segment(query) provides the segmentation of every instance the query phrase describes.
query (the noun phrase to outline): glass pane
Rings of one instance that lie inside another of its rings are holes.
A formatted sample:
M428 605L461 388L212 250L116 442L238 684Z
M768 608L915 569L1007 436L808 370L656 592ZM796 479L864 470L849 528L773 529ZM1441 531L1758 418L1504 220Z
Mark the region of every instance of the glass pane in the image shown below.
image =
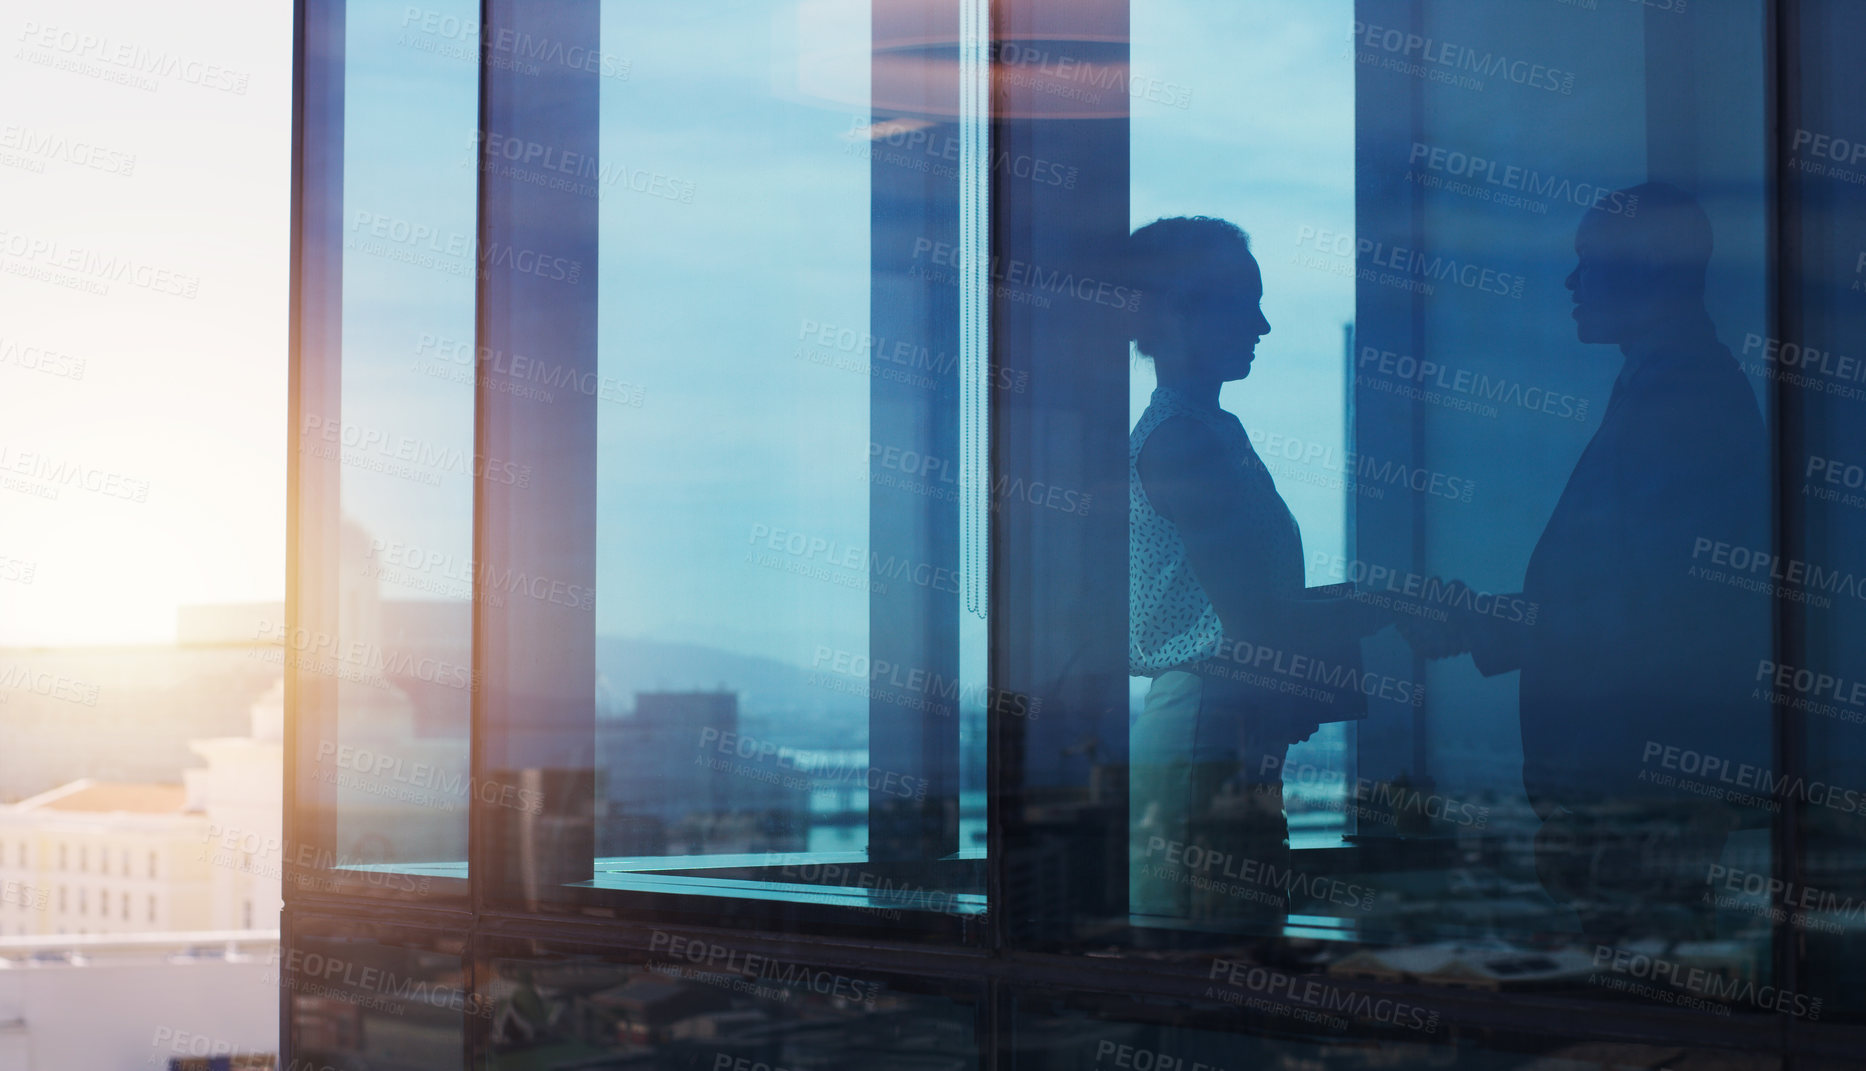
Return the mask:
M1483 941L1505 956L1533 948L1555 965L1589 962L1583 989L1606 999L1643 1000L1642 959L1674 966L1748 1015L1778 1010L1704 980L1725 977L1764 987L1775 978L1767 920L1724 910L1711 889L1719 873L1769 869L1772 801L1703 769L1775 773L1768 707L1755 696L1755 667L1771 657L1770 602L1728 569L1728 557L1766 556L1772 547L1770 385L1739 358L1744 338L1769 320L1769 165L1764 5L1756 1L1679 11L1632 5L1529 10L1450 0L1410 12L1399 5L1363 4L1352 49L1363 76L1357 135L1366 182L1352 264L1362 273L1355 359L1357 473L1384 497L1364 500L1356 525L1356 580L1410 639L1411 653L1370 657L1368 668L1424 686L1417 707L1370 716L1360 735L1352 802L1361 857L1350 876L1382 893L1352 928L1379 942Z
M1166 217L1209 216L1235 223L1247 233L1264 268L1264 313L1270 326L1245 379L1225 384L1216 401L1239 418L1264 470L1273 478L1301 535L1291 585L1321 587L1343 581L1356 482L1338 469L1349 449L1346 377L1350 371L1356 284L1352 274L1313 269L1300 249L1316 233L1352 241L1355 222L1354 64L1340 49L1341 30L1353 18L1350 0L1336 0L1291 10L1276 4L1232 4L1220 10L1185 4L1137 5L1132 22L1134 86L1161 91L1133 94L1130 228L1140 229ZM1195 892L1177 860L1189 834L1158 808L1180 777L1168 726L1145 702L1156 675L1179 660L1149 648L1130 658L1133 677L1131 751L1130 909L1138 916L1182 917ZM1344 802L1354 722L1329 719L1288 745L1287 762L1319 776L1292 779L1283 787L1289 842L1296 849L1335 847L1352 828ZM1136 437L1151 429L1165 410L1154 405L1156 390L1174 391L1136 340L1130 384L1130 421ZM1254 108L1242 104L1273 84L1300 112ZM1148 598L1150 577L1140 562L1132 563L1135 600ZM1162 300L1174 280L1161 278L1140 288ZM1239 63L1238 48L1249 47L1251 61ZM1241 653L1244 662L1255 661L1256 648ZM1146 234L1170 234L1171 222ZM1149 538L1138 523L1133 538Z
M467 807L472 798L467 746L471 696L472 515L474 488L490 471L474 448L475 284L481 261L476 236L477 4L446 2L419 10L403 4L353 2L344 8L341 192L308 184L308 197L334 196L341 204L341 251L318 250L341 259L340 351L304 354L322 391L307 391L296 431L306 483L334 496L317 540L303 549L301 619L282 633L301 687L298 784L308 842L288 852L296 865L380 873L384 868L460 876L466 860Z
M461 1035L488 1066L973 1066L987 1020L994 1061L1044 1067L1777 1067L1769 1049L1859 1012L1861 709L1854 605L1866 452L1855 413L1865 271L1851 9L1834 0L1498 4L1485 0L1049 2L988 4L811 0L549 5L495 1L485 36L458 15L355 13L343 215L344 376L303 434L335 428L329 517L332 644L388 664L398 642L448 666L477 610L477 662L454 699L402 679L369 693L347 659L302 665L345 718L302 753L341 772L307 790L372 877L463 873L464 828L429 781L478 803L479 903L556 941L488 937L469 970L447 942L311 927L293 937L295 1032L335 1062L452 1064ZM1003 946L1127 964L1049 993L1024 988L1043 956L980 960L1004 1002L988 1010L928 945L982 946L988 921ZM435 127L473 121L462 49L487 61L459 182L420 171L448 140L426 127L412 150L388 135L430 106ZM369 456L384 441L468 445L464 481L410 475ZM360 981L335 994L305 988L327 969L342 979L400 977L460 998L446 1021ZM475 174L484 208L464 286L441 249L389 250L470 217ZM377 103L390 79L441 85L449 104ZM1778 61L1802 124L1771 143ZM456 774L476 684L475 779ZM986 916L987 831L1005 903ZM893 975L818 960L898 955ZM1577 1000L1592 1002L1585 1032L1550 1026ZM796 958L798 932L840 939ZM1772 40L1807 41L1806 56L1770 56ZM410 337L427 364L383 357ZM471 514L481 560L459 558Z
M656 930L647 936L646 954L567 955L544 948L510 948L487 961L484 994L492 1013L485 1068L563 1069L608 1066L654 1069L715 1069L900 1067L936 1071L962 1071L980 1066L978 993L970 986L796 961L785 956L690 935Z
M1508 7L1472 2L1211 5L1186 0L1133 12L1125 237L1111 256L1142 302L1113 329L1133 342L1128 395L1128 724L1125 875L1110 882L1107 845L1082 827L1115 799L1117 748L1068 772L1067 810L1030 788L1052 745L1027 744L1022 854L1056 859L1055 886L1020 885L1009 915L1039 943L1077 934L1100 945L1115 922L1139 945L1217 944L1275 936L1308 968L1409 976L1478 971L1619 1001L1686 999L1642 990L1628 971L1680 963L1720 1007L1753 1014L1783 1010L1746 997L1776 979L1770 917L1716 897L1712 883L1733 873L1770 873L1775 800L1690 773L1742 769L1749 785L1779 781L1769 711L1752 679L1773 657L1771 602L1726 559L1770 560L1773 394L1738 351L1769 323L1769 165L1763 4L1679 13L1638 5ZM1003 363L1033 362L1033 415L1007 433L1001 457L1034 457L1052 483L1071 463L1097 481L1112 431L1084 395L1103 373L1100 335L1036 312L1030 337L999 345ZM1069 602L1104 550L1053 525L1001 567L1033 619L1086 636L1117 609ZM1106 224L1098 202L1048 190L1005 233L1092 252ZM1110 60L1085 58L1094 18L1084 14L1053 34L1033 77L1048 89ZM1029 104L1028 142L1109 153L1109 137L1058 106ZM1003 637L1007 671L1038 680L1057 669ZM1068 366L1049 337L1084 330ZM1086 691L1096 670L1055 660Z
M1866 306L1849 42L1858 16L1833 1L1495 4L1489 0L1157 0L1146 4L718 0L700 12L637 1L484 5L495 28L408 11L354 13L349 44L342 376L301 432L341 493L325 520L335 567L301 811L335 815L336 867L395 877L463 874L464 828L438 784L479 805L477 903L548 941L489 936L464 967L458 943L327 923L299 925L284 981L301 1050L341 1066L969 1067L990 1060L1046 1068L1779 1066L1755 1049L1856 1016L1865 899L1856 863L1863 770L1854 580L1865 462L1854 355ZM1024 975L1062 969L1027 955L979 960L1000 1005L928 945L1069 953L1085 968L1071 989L1037 993ZM1771 146L1775 30L1810 43L1792 69L1801 125ZM446 138L430 128L473 122L465 52L485 59L484 128L464 135L459 181L429 173ZM397 233L431 242L443 223L485 239L463 285L452 243L394 253ZM1001 851L988 920L984 813L988 738ZM451 699L419 666L463 665L470 606L479 660ZM465 471L415 479L425 443L467 444ZM445 82L447 107L386 100L387 84ZM475 779L458 771L469 697L480 699ZM351 671L413 647L414 681ZM1585 1030L1559 1032L1576 999L1592 1002ZM389 134L433 111L413 150ZM835 932L799 960L794 935Z
M1805 764L1805 780L1780 802L1804 824L1805 850L1792 873L1730 873L1718 892L1756 917L1782 919L1807 959L1801 987L1830 997L1824 1020L1859 1021L1863 1010L1853 995L1866 983L1860 960L1866 936L1866 872L1860 864L1866 805L1866 614L1866 396L1861 360L1866 340L1866 127L1856 105L1865 82L1845 43L1866 31L1866 13L1854 5L1829 1L1804 4L1800 28L1805 51L1798 78L1803 114L1797 129L1784 132L1789 195L1799 210L1794 233L1801 287L1791 295L1780 332L1754 331L1744 341L1744 358L1756 372L1780 384L1785 413L1799 414L1805 425L1784 462L1784 496L1803 515L1780 562L1756 563L1754 574L1787 587L1787 632L1801 640L1800 651L1757 667L1757 684L1786 721Z
M1572 1038L1469 1028L1448 1029L1426 996L1359 999L1327 985L1296 993L1254 992L1241 985L1218 987L1206 995L1225 1002L1127 1001L1056 991L1024 990L1013 995L1007 1066L1022 1071L1091 1067L1132 1071L1234 1071L1241 1068L1326 1068L1332 1071L1390 1068L1434 1068L1486 1071L1527 1068L1567 1071L1619 1071L1624 1068L1711 1066L1739 1071L1769 1071L1784 1066L1780 1057L1723 1046L1581 1041Z
M610 3L603 10L606 42L659 46L629 81L605 88L602 132L604 160L621 175L638 170L665 178L641 193L619 183L603 200L601 374L639 389L641 404L598 409L598 657L606 803L598 854L626 857L863 850L866 795L816 788L813 766L859 767L867 717L862 679L831 675L867 656L869 379L800 359L813 334L864 336L868 319L869 169L850 153L850 111L867 98L867 4L721 5L700 26L692 12L646 4ZM810 68L841 100L804 97L800 72ZM815 825L813 804L852 813L855 825ZM813 8L821 16L805 39L798 25ZM692 137L703 116L708 138Z
M402 1071L463 1066L468 1020L487 1018L491 1009L469 986L460 939L418 928L402 929L329 919L299 917L293 940L270 965L267 981L287 995L291 1060L298 1066L358 1071Z
M593 270L534 295L524 280L489 298L489 327L534 374L483 399L494 438L537 473L535 485L489 489L488 565L563 580L591 570L549 613L493 605L492 725L481 769L543 787L545 815L495 814L502 864L527 893L596 904L617 889L857 906L866 925L905 914L976 915L983 911L984 585L990 504L985 498L982 324L978 292L955 285L982 239L976 200L963 230L962 193L983 197L982 129L959 104L959 6L946 3L872 18L867 0L711 4L706 12L617 0L581 22L518 11L515 39L545 40L546 27L595 59L573 77L498 69L485 147L492 223L522 248L594 242ZM556 76L575 99L539 89Z

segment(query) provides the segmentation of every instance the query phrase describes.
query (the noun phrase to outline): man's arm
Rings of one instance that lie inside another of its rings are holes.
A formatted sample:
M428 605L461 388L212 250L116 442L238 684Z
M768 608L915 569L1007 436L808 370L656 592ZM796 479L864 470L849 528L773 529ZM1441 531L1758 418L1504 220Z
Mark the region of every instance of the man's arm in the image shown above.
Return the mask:
M1454 627L1465 640L1475 666L1483 676L1490 677L1521 668L1533 620L1518 622L1479 614L1473 610L1454 610ZM1522 601L1522 593L1512 593L1494 598Z

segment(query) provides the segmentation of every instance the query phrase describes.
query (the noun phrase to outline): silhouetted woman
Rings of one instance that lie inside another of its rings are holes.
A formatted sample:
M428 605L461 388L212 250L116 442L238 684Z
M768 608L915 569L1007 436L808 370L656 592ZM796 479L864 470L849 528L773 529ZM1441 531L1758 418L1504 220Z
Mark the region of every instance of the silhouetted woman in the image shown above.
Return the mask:
M1248 376L1258 340L1272 330L1261 311L1262 277L1243 230L1218 218L1158 219L1130 236L1129 265L1143 295L1133 334L1138 350L1154 362L1158 386L1130 437L1130 673L1154 678L1130 739L1130 913L1167 920L1192 918L1279 923L1286 908L1278 888L1288 862L1287 822L1282 809L1282 768L1287 746L1310 735L1318 725L1316 691L1304 677L1318 660L1358 657L1357 639L1390 622L1382 611L1349 599L1306 599L1301 533L1237 417L1219 407L1220 386Z

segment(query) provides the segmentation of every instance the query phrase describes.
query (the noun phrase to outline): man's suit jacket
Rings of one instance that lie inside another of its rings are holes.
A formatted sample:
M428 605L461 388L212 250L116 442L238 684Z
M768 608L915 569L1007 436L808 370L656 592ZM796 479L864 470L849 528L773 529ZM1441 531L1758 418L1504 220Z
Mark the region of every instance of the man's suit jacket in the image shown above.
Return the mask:
M1473 658L1486 676L1519 668L1525 786L1534 805L1544 815L1559 805L1576 811L1611 799L1681 801L1707 798L1654 778L1679 775L1685 750L1718 759L1734 770L1768 767L1769 705L1756 697L1759 665L1769 654L1770 604L1766 596L1716 577L1731 547L1765 555L1770 547L1767 438L1751 389L1728 350L1717 342L1707 322L1682 331L1668 344L1626 363L1599 427L1578 462L1528 562L1522 596L1536 606L1534 624L1495 626L1474 639ZM1767 582L1767 567L1747 578Z

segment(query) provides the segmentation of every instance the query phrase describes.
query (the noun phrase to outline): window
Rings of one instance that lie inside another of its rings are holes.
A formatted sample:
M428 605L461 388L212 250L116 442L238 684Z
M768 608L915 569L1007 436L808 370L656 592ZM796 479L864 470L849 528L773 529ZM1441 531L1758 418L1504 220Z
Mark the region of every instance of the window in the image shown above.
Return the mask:
M469 709L476 682L468 667L476 565L471 531L474 489L491 479L517 478L509 462L476 449L472 400L478 378L514 356L493 354L475 341L474 293L479 273L518 264L552 273L565 270L542 249L478 246L475 202L478 90L476 69L455 54L477 48L478 4L444 0L421 7L409 23L406 5L357 5L346 20L344 82L353 104L340 115L346 145L329 278L344 311L328 342L370 364L304 401L295 430L302 474L330 488L341 525L305 544L324 563L318 584L305 589L305 613L319 619L310 632L332 638L337 656L304 699L333 713L308 746L314 774L299 783L331 825L317 836L340 868L466 863L467 808L477 787L466 764ZM430 17L453 36L423 34L419 25ZM437 50L411 48L410 39L439 44Z
M154 895L149 895L147 899L147 911L148 921L152 923L157 921L158 908L157 907L157 897Z
M834 1066L891 1060L904 1024L953 1067L1005 1050L1061 1065L1331 1067L1341 1063L1649 1065L1658 1049L1766 1067L1820 1063L1856 1024L1866 785L1865 428L1866 202L1861 10L1836 0L1594 2L1459 0L923 0L457 5L433 14L306 0L294 467L296 628L367 654L342 673L295 667L288 831L318 846L318 882L285 881L287 941L471 979L505 1025L445 1024L448 1046L517 1060L597 1037L611 1054L759 1036L790 1014L771 974L831 978L816 1049L746 1057ZM326 1039L325 1021L299 1009L295 1039ZM726 986L681 964L728 963Z
M158 853L151 851L148 857L148 871L147 876L152 879L157 878L158 868Z
M490 880L509 895L597 905L624 889L721 894L891 912L945 926L982 913L986 709L1026 701L988 688L984 669L992 506L983 442L994 400L986 390L983 86L976 33L966 71L905 63L892 73L898 124L868 109L872 43L908 48L922 30L909 12L871 16L862 0L801 6L796 26L774 37L760 19L722 22L715 38L694 36L683 13L623 2L592 7L578 55L622 56L629 40L663 40L689 61L613 70L565 96L533 79L478 123L473 67L407 47L387 8L351 11L342 78L359 104L344 111L343 213L323 223L345 314L328 322L344 360L370 364L303 397L298 479L332 489L344 520L302 543L310 630L445 679L394 682L390 695L349 679L303 681L302 709L318 711L297 798L355 884L389 896L408 884L384 873L459 878L466 860L464 805L551 858L503 856ZM473 237L475 181L499 192L478 240L479 279L395 245L416 233ZM938 100L939 169L888 144L919 98ZM469 680L486 698L490 732L479 772L464 775ZM384 435L438 461L434 474L365 457ZM492 515L543 522L483 531L476 561L470 526L475 501ZM467 672L466 639L471 611L498 655ZM484 153L479 167L436 178L427 165L465 150ZM473 328L476 299L533 311ZM693 318L679 303L715 294L721 315ZM532 166L547 156L585 180L567 185ZM713 506L689 511L695 481L718 483ZM474 384L494 400L474 441ZM740 251L728 264L697 254L725 241ZM708 146L683 133L704 124L725 139ZM525 831L541 821L563 832L541 841ZM396 689L419 711L391 712Z
M59 889L59 910L62 914L68 910L67 894L67 890L65 886L61 885Z
M1148 85L1130 114L1129 227L1134 229L1166 216L1207 214L1238 222L1251 234L1266 272L1265 308L1273 329L1247 379L1225 385L1219 401L1238 415L1301 530L1305 584L1319 589L1341 581L1354 503L1352 483L1326 468L1312 472L1284 455L1338 458L1350 450L1348 375L1356 309L1356 281L1351 273L1310 270L1282 271L1278 253L1305 229L1352 237L1355 225L1355 63L1338 42L1346 5L1332 1L1278 15L1274 34L1256 35L1246 28L1263 23L1266 8L1259 3L1199 8L1212 33L1183 33L1185 5L1135 5L1131 27L1134 73ZM1338 846L1352 827L1343 799L1355 721L1322 721L1310 738L1290 748L1288 762L1322 775L1286 783L1284 801L1292 847ZM1278 76L1302 103L1304 122L1294 126L1270 110L1238 109L1219 135L1192 94L1197 83L1219 93L1239 85L1239 76L1221 73L1238 61L1240 47L1255 57L1252 64L1280 64ZM1142 421L1157 383L1154 361L1136 346L1129 357L1128 425ZM1130 717L1141 718L1149 677L1130 680ZM1239 183L1228 178L1249 167L1267 181ZM1275 159L1264 159L1262 146L1277 143ZM1137 726L1129 745L1144 745Z
M623 78L598 79L578 110L546 115L523 95L492 137L536 136L604 159L589 196L535 195L528 181L494 171L483 180L514 195L512 213L490 221L504 242L594 266L593 286L495 272L487 285L593 320L594 337L557 337L549 320L496 323L494 349L552 354L596 389L542 397L511 371L511 400L493 416L505 452L530 457L545 435L572 434L594 501L563 499L584 477L538 469L529 487L487 487L515 516L594 508L586 543L574 550L519 528L485 545L489 568L548 579L565 597L511 599L485 608L512 655L486 667L501 745L521 770L554 746L500 697L530 694L544 648L590 650L577 674L599 681L594 718L574 730L594 737L595 841L580 860L592 888L764 892L760 884L815 888L797 894L887 910L924 911L930 902L982 910L985 572L990 506L979 445L987 416L981 325L961 318L975 291L918 275L934 246L965 263L980 258L982 232L962 230L962 199L981 196L987 161L972 155L982 117L963 110L921 130L953 158L933 177L895 157L865 111L871 39L904 33L853 1L805 6L784 35L750 19L695 37L678 9L614 2L601 5L600 51L619 56L630 40L667 40L668 56ZM920 91L968 100L952 71L926 72ZM526 226L534 210L577 221L585 231ZM693 318L681 309L716 294L721 315ZM925 211L899 218L876 206L912 197ZM708 146L680 134L700 122L724 140ZM737 250L726 262L692 252L724 241ZM525 821L522 808L492 807L493 820ZM690 509L700 482L715 487L706 508ZM830 862L849 867L848 881L822 879ZM884 872L919 867L912 882Z
M88 846L81 845L79 851L79 871L84 872L88 871Z
M68 847L65 843L60 843L59 848L59 869L62 871L68 869Z

